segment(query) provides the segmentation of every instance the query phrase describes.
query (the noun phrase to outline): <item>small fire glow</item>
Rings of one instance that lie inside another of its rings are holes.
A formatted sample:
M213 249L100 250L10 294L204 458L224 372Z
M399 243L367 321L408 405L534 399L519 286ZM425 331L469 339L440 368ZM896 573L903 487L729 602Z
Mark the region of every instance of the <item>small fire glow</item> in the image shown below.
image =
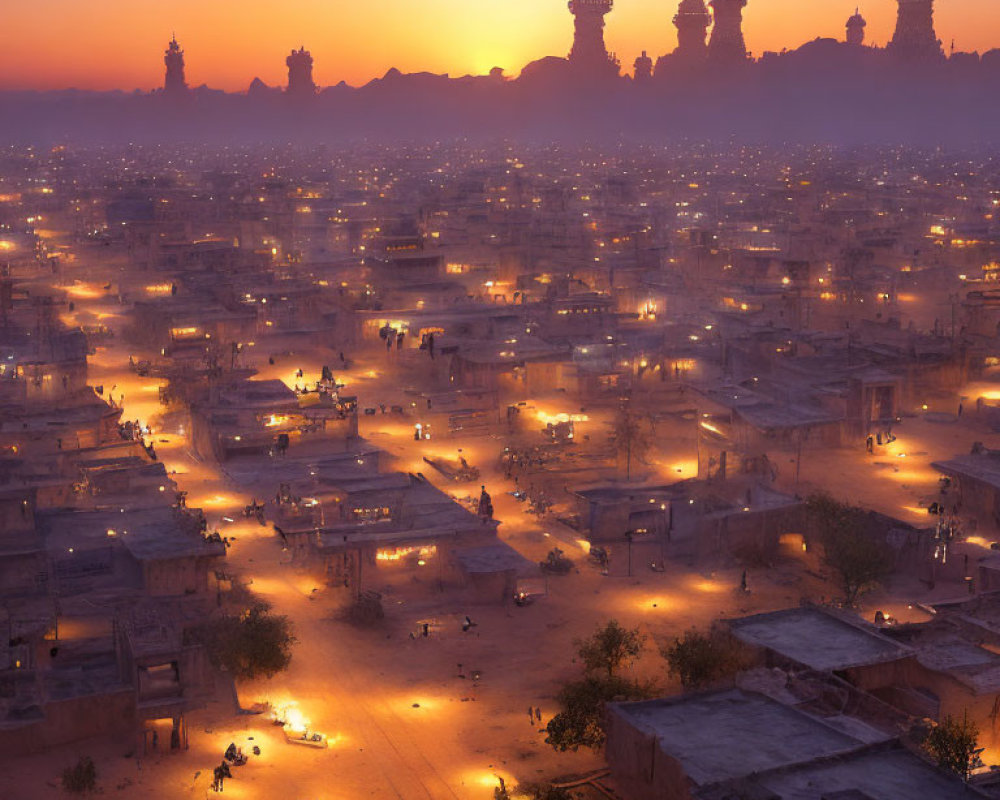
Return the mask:
M552 414L539 410L536 413L536 418L544 424L554 424L572 422L585 422L590 420L587 414L574 414L562 413Z
M376 556L376 560L380 562L397 562L410 555L417 554L419 559L423 560L436 554L437 548L433 545L429 546L417 547L407 546L392 548L384 548L377 551Z

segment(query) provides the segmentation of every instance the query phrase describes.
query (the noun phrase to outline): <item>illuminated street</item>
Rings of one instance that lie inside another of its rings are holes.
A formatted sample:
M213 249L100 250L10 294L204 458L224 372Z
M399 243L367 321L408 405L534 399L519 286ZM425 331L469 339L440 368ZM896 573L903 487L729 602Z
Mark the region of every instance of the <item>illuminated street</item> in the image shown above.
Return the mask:
M958 800L1000 797L1000 162L995 151L1000 49L972 52L997 15L924 0L887 0L819 25L819 11L774 11L778 0L686 0L656 8L616 55L626 2L579 0L524 12L538 35L559 26L567 48L504 71L484 43L456 36L416 73L389 64L359 86L326 77L394 40L387 16L426 46L448 13L329 6L286 43L297 9L189 10L114 45L80 27L113 82L136 51L153 60L155 88L96 90L75 46L54 58L52 44L76 12L56 0L35 68L64 72L51 86L26 69L24 86L0 83L0 621L8 630L0 661L0 800L80 797L347 800ZM208 82L243 74L237 44L262 62L237 92ZM476 72L438 73L466 47ZM961 18L985 29L946 46ZM803 44L785 43L790 19L809 33ZM21 13L12 13L14 38L31 40ZM268 18L267 47L246 37ZM518 28L519 48L540 44Z

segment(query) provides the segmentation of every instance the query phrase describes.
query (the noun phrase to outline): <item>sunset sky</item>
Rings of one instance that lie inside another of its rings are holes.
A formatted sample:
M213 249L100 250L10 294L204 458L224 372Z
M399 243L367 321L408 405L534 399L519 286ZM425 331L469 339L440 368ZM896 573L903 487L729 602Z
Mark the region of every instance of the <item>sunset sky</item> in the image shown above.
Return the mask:
M405 72L421 70L453 74L484 73L496 65L515 76L527 62L545 55L566 55L572 39L572 19L563 0L296 0L38 0L5 0L0 29L0 88L150 89L162 83L164 48L174 30L185 51L189 84L244 91L255 76L274 86L286 83L285 57L290 49L304 44L314 55L316 83L329 86L343 80L358 86L394 66ZM854 11L855 0L751 0L745 14L746 42L754 53L797 46L817 36L843 37L845 19ZM673 49L677 40L671 21L677 0L619 0L607 20L606 41L628 70L641 49L655 57ZM983 51L1000 45L1000 0L938 0L937 30L947 49L954 38L957 49ZM883 45L891 35L895 17L896 0L866 0L861 9L868 20L868 41Z

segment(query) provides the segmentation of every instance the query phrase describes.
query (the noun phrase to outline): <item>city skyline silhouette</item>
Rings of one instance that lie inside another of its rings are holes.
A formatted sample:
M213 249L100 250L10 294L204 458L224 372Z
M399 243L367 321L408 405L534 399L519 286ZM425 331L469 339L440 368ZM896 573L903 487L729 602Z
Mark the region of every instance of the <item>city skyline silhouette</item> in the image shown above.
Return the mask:
M316 58L315 81L318 86L363 85L395 68L403 72L482 75L499 66L511 77L537 58L567 55L572 43L572 19L563 0L540 3L535 0L482 1L436 0L420 6L400 0L384 0L361 7L334 8L314 1L279 12L261 2L243 3L238 11L219 3L201 4L181 0L161 9L138 8L113 0L87 5L51 0L41 10L21 4L6 11L5 46L0 49L0 89L150 90L162 85L162 66L155 55L174 32L186 51L188 84L229 91L245 91L255 77L270 85L284 84L284 60L290 47L304 46ZM754 55L796 48L819 37L843 39L844 24L856 5L848 0L811 0L809 12L802 12L800 0L751 0L743 14L747 48ZM674 50L678 40L672 20L677 4L650 0L618 0L606 21L605 40L627 71L642 50L654 58ZM946 51L984 51L1000 45L1000 16L991 11L991 0L952 0L936 3L936 26ZM866 41L883 47L892 36L896 11L895 0L871 0L860 7L868 23Z

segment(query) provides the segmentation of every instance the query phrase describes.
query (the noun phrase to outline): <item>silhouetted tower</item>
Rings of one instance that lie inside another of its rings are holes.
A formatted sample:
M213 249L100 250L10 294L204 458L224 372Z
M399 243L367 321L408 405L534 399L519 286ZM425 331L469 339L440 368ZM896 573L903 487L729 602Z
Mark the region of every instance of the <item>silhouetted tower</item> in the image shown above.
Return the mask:
M675 51L677 57L687 62L698 62L704 60L707 54L707 30L712 18L703 0L681 0L678 11L673 20L678 32L678 45Z
M574 40L568 60L576 66L591 71L612 71L617 74L619 66L614 57L607 52L604 37L604 17L613 9L613 0L569 0L568 7L574 18Z
M846 43L853 46L862 46L864 42L865 36L866 21L860 13L859 9L856 9L855 14L848 19L846 25Z
M745 63L748 55L742 29L742 13L749 0L711 0L714 19L714 24L708 47L708 58L711 63L718 65L731 65Z
M653 66L653 60L648 56L646 51L642 51L641 56L637 57L634 63L634 80L638 83L646 83L652 78Z
M941 43L935 34L933 15L934 0L897 0L898 4L897 23L893 38L887 46L889 52L901 59L911 61L933 60L943 58Z
M317 88L313 80L312 72L313 66L313 59L310 53L303 46L297 51L293 49L286 59L286 64L288 68L288 80L287 93L294 96L303 97L314 95Z
M180 95L186 93L188 88L186 82L184 70L184 55L174 35L169 43L164 55L164 61L166 69L164 83L164 93L172 95Z

